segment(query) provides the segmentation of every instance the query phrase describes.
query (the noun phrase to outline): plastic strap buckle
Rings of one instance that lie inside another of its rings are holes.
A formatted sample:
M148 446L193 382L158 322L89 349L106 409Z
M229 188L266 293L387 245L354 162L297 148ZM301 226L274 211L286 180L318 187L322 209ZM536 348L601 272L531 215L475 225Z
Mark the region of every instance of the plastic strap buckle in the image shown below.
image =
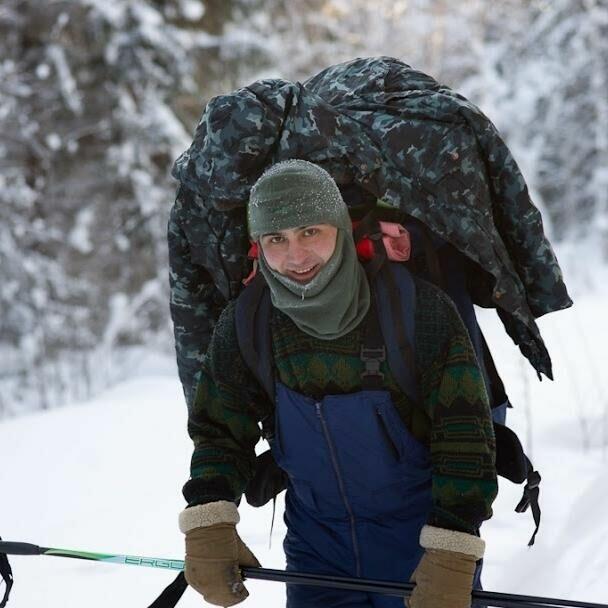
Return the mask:
M381 363L386 360L386 348L383 346L379 348L371 348L362 346L360 356L365 365L365 369L361 377L376 376L384 379L384 375L380 370Z

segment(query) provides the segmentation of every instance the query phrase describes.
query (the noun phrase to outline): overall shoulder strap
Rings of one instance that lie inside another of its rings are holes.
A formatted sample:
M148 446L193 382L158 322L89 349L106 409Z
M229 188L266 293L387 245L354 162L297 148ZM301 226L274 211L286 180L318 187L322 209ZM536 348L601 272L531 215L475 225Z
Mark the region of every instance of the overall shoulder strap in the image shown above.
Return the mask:
M386 354L391 372L404 393L416 404L420 404L414 349L415 335L416 288L412 275L403 264L392 263L385 263L375 277L373 290L375 309L377 313L382 334L386 348Z
M269 288L260 272L255 278L241 293L237 299L235 316L237 339L241 354L247 366L263 388L269 398L273 403L275 394L270 327L271 304Z

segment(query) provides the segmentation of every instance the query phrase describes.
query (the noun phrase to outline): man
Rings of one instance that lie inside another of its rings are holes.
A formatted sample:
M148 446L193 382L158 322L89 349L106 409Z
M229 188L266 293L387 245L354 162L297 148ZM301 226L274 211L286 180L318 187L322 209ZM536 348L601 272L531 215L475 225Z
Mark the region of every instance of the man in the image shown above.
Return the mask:
M195 444L190 478L183 490L189 506L180 515L180 528L186 535L186 580L211 603L229 607L248 597L238 567L260 565L235 531L239 519L236 505L253 474L260 421L274 417L273 457L289 476L284 515L288 530L284 545L289 570L400 581L414 580L417 585L408 605L413 608L468 608L472 589L477 583L484 543L477 534L481 523L489 518L496 493L495 444L486 389L468 334L453 304L439 289L416 279L415 334L415 364L420 401L416 403L402 391L386 361L380 366L381 387L366 388L361 347L375 313L374 289L357 257L348 210L334 181L325 170L304 160L279 162L264 173L252 189L248 208L249 234L260 250L259 268L269 288L272 305L270 323L276 392L271 401L243 360L237 341L234 301L227 305L214 331L189 418L189 432ZM387 608L401 605L399 598L292 585L287 590L288 608L336 607Z

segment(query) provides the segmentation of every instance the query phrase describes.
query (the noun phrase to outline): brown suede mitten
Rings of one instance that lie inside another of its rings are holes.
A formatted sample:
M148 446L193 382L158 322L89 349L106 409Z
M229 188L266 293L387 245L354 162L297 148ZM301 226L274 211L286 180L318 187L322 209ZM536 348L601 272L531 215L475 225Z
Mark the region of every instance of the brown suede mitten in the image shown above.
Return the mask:
M476 557L472 555L439 549L426 549L411 579L416 585L406 605L410 608L470 608L472 588L476 565Z
M210 526L193 528L186 533L185 577L189 585L201 593L206 601L212 604L224 607L232 606L246 599L249 595L244 585L239 571L239 567L259 567L260 563L240 538L233 523L219 523Z

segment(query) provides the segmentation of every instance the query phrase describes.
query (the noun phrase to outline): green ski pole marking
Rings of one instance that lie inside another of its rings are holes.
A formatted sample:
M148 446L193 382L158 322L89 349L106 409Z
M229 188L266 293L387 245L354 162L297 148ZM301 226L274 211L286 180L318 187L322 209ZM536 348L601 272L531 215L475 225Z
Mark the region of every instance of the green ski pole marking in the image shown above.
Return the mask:
M8 554L19 555L40 555L70 558L107 563L121 564L150 567L180 571L184 569L184 561L171 559L139 556L115 554L101 553L59 548L45 547L24 543L18 543L0 542L0 553L6 552Z
M69 550L53 548L48 548L41 553L44 555L62 557L68 557L105 563L123 564L173 570L180 571L184 569L184 561L162 558L127 555L114 554L96 553L74 550Z

